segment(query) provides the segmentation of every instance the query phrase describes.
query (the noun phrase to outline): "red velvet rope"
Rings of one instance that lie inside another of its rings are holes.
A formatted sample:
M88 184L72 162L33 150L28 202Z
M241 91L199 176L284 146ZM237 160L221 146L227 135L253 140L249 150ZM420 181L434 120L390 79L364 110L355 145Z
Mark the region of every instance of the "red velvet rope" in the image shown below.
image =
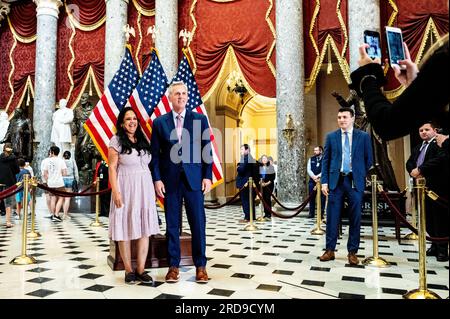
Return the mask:
M71 192L61 191L51 188L48 187L43 184L38 183L38 187L49 192L58 196L65 197L89 196L102 195L107 193L111 191L111 188L109 188L102 190L98 192L88 192L90 193L84 192L79 192L81 193L75 192Z
M235 202L237 197L242 191L245 187L245 186L239 190L237 194L235 194L233 198L226 202L220 205L204 205L205 208L210 209L218 209L230 204L231 204Z
M293 215L289 215L289 216L278 214L279 213L273 211L269 205L263 200L262 195L256 187L255 189L256 193L262 202L265 208L271 212L271 214L275 216L283 219L287 219L292 218L296 216L305 208L307 204L310 200L312 196L315 192L310 193L310 194L305 200L298 208L299 208Z
M396 215L406 226L408 228L414 233L417 235L418 234L418 230L411 225L391 200L385 191L382 191L381 194L385 199L387 203L391 209ZM437 242L444 242L449 241L449 237L432 237L426 236L426 239L430 241Z
M2 200L13 195L17 193L23 189L23 184L19 184L21 185L19 186L16 184L1 192L0 193L0 200Z
M271 194L272 197L276 202L279 205L284 209L287 210L297 210L301 208L303 204L303 203L296 207L290 208L285 206L276 198L274 194ZM316 191L315 188L308 198L310 199L311 197L311 195L315 195L316 193Z

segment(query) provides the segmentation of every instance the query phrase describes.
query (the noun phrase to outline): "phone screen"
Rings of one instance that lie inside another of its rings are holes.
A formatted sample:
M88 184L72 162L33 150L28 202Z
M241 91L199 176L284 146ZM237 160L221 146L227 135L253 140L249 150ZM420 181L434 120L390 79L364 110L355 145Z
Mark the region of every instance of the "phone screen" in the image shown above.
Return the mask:
M376 58L380 58L381 60L381 53L380 38L378 33L365 33L364 36L364 42L370 46L366 49L366 51L370 58L374 59Z
M403 44L402 37L401 33L392 31L391 30L387 30L386 32L389 55L389 61L390 65L397 64L398 66L398 62L405 59Z

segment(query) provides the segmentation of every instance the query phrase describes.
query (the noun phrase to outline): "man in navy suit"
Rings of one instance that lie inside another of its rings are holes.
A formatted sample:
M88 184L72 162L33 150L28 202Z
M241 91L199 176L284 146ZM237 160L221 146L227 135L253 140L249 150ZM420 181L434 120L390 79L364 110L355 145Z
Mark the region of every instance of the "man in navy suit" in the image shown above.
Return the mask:
M341 108L338 112L337 118L339 129L327 135L322 163L322 191L324 195L328 197L326 240L326 252L320 257L320 261L327 261L335 259L334 251L336 246L338 234L338 228L344 197L348 198L349 220L349 236L347 244L348 256L348 260L351 265L357 265L359 261L356 255L359 248L360 238L361 208L365 186L365 178L369 169L372 165L372 153L370 137L367 133L353 128L354 118L354 111L350 108Z
M168 245L169 270L165 278L166 282L173 283L179 281L180 247L180 224L182 209L182 201L184 200L188 220L192 236L192 255L196 270L196 282L205 284L208 280L206 269L206 241L205 228L206 220L204 206L204 194L210 191L212 176L212 157L208 122L206 116L186 109L188 93L186 84L180 81L172 83L169 87L169 99L174 110L157 118L153 123L151 143L152 153L151 168L156 192L159 197L164 199L166 222L166 233Z

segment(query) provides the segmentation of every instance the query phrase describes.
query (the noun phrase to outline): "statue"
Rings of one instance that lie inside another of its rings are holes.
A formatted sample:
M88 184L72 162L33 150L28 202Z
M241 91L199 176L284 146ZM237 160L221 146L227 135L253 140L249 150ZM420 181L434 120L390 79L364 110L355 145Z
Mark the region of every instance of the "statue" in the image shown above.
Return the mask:
M330 94L335 98L341 107L347 107L351 108L353 106L355 114L355 128L365 131L371 135L374 158L374 166L379 180L383 181L383 186L387 189L393 191L399 191L399 188L395 178L394 172L388 155L386 142L381 139L372 129L366 115L364 104L355 91L351 89L349 96L345 99L338 93L334 91Z
M1 111L0 114L0 140L1 140L5 137L9 124L8 115L5 111ZM3 152L3 144L0 144L0 153Z
M86 121L89 117L94 107L89 101L89 97L88 93L83 93L80 100L81 105L75 108L72 126L72 131L73 135L76 135L75 154L75 159L80 170L81 171L92 170L92 162L94 159L97 152L96 148L89 135L83 126Z
M61 99L59 103L59 109L55 111L52 118L53 120L53 124L51 134L51 142L55 143L56 146L60 148L60 154L63 154L64 151L69 150L70 152L70 144L72 140L71 128L71 124L73 121L74 115L72 110L66 107L67 105L67 100Z
M3 139L0 143L1 144L8 142L12 144L13 149L13 153L19 158L24 158L26 161L31 162L33 157L32 143L33 141L33 130L31 120L25 117L24 109L19 107L15 109L14 115L11 120L8 127L6 134Z

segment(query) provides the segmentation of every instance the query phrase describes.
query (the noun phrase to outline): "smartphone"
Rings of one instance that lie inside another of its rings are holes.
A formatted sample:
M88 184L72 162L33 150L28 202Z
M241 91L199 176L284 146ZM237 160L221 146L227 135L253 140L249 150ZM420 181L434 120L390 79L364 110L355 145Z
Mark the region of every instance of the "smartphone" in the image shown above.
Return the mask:
M404 50L402 33L401 29L394 27L390 27L386 26L385 28L386 32L386 36L388 52L388 58L390 66L397 65L403 70L407 67L403 65L399 65L399 61L405 59L405 54Z
M366 50L366 51L370 58L374 59L376 58L380 58L380 60L382 56L381 53L381 45L380 36L379 32L375 31L365 30L364 33L364 43L368 44L369 46Z

